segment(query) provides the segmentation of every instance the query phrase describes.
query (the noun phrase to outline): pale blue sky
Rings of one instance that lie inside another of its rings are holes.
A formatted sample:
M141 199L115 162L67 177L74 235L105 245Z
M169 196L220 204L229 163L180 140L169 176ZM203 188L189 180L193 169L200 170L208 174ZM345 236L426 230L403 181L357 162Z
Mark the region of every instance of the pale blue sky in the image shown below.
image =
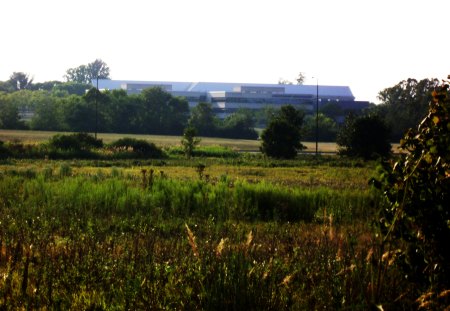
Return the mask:
M279 78L294 80L298 72L303 71L308 77L317 76L320 84L337 85L348 85L357 99L375 101L379 91L407 78L446 78L450 71L448 29L449 0L380 0L376 1L352 0L258 0L166 0L162 1L138 0L117 1L113 0L4 0L1 5L0 24L2 31L2 43L0 47L0 80L5 81L13 71L22 71L34 75L35 81L62 80L65 70L101 58L110 66L112 79L276 83ZM315 84L316 80L308 78L306 84Z

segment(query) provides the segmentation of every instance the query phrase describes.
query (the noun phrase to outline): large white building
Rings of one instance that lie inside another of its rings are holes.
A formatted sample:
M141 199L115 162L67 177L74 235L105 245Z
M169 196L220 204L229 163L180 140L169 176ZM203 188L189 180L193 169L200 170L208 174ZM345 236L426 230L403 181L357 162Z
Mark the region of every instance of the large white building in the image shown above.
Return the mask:
M255 109L262 109L266 107L280 108L283 105L289 104L307 111L314 111L317 101L317 94L319 99L319 106L328 103L335 103L345 110L359 110L367 107L370 103L363 101L356 101L349 87L345 86L303 85L264 84L244 83L191 82L136 81L99 79L97 88L105 90L123 89L129 94L139 94L143 89L153 87L160 87L174 96L185 97L191 107L196 105L201 102L211 103L214 110L221 117L233 112L240 108ZM96 85L97 81L95 80L92 85Z

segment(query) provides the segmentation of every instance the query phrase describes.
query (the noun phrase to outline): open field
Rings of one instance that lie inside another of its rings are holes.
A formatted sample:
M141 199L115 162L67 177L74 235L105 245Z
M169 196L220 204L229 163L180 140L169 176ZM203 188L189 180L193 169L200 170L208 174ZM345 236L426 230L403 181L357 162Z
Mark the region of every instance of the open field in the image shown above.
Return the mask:
M112 158L93 154L84 158L52 158L45 152L33 157L32 151L46 146L29 146L48 140L55 132L0 131L0 141L20 141L26 144L10 144L16 153L2 158L0 164L0 309L149 310L283 310L370 309L380 305L387 309L411 309L414 299L410 284L403 278L394 260L396 246L383 241L377 218L383 203L382 196L367 183L376 173L377 163L343 158L331 154L335 144L319 144L321 155L300 154L293 160L274 160L253 152L259 147L259 141L204 138L196 156L187 160L177 147L180 137L137 135L98 134L107 143L125 136L149 140L166 149L166 154L156 159L141 157Z
M379 196L368 184L368 179L375 174L375 163L334 161L333 156L323 157L320 162L309 156L290 161L265 160L260 157L250 158L243 154L236 159L167 159L163 161L31 160L4 160L0 166L0 307L8 309L49 309L112 310L118 309L277 310L369 309L376 304L388 309L411 309L410 289L391 260L391 246L383 243L374 222L382 203ZM199 163L205 163L206 167L199 173Z
M0 129L0 141L9 141L18 140L25 143L34 143L46 141L54 135L62 132L37 131L5 130ZM109 143L123 137L130 137L140 139L144 139L152 142L161 147L167 147L180 145L181 138L177 136L146 135L128 134L100 133L98 135L105 143ZM216 145L231 148L238 151L249 152L259 151L260 141L256 140L245 140L218 138L203 137L200 145L205 146L209 146ZM318 146L320 153L333 153L337 152L337 145L332 142L320 142ZM315 142L302 142L307 148L304 152L315 152ZM398 144L393 144L393 151L398 152Z

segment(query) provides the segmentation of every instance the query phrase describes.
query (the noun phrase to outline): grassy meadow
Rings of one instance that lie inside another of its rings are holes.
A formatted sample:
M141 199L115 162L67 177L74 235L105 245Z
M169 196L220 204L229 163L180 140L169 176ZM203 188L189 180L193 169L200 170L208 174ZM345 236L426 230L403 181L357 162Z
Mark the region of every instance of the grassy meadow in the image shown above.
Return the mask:
M322 156L302 155L295 160L285 161L267 159L257 154L239 153L231 157L195 157L189 160L175 154L163 160L51 160L7 159L0 162L0 306L4 310L30 309L115 310L316 310L330 309L369 310L382 306L385 310L409 310L413 305L414 290L403 278L395 264L396 247L385 243L379 234L377 212L382 206L380 195L369 186L368 180L376 174L376 163L341 159L333 155ZM226 140L228 147L243 151L257 149L258 142ZM44 132L33 137L26 132L13 131L16 139L32 143L47 139ZM177 146L180 138L155 137L150 139L160 145ZM205 139L202 144L222 145L221 140ZM101 134L105 141L117 139Z

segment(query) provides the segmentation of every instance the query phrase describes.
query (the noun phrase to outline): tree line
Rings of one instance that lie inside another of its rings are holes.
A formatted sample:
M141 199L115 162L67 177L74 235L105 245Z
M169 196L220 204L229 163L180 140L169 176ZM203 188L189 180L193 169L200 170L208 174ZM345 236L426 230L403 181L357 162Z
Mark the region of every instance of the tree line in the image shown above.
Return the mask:
M9 93L0 93L0 128L84 132L105 132L170 135L181 135L185 127L189 124L197 128L200 135L209 136L256 139L258 134L254 131L255 121L249 112L244 110L235 112L223 120L216 117L210 104L202 103L190 109L187 100L181 97L175 97L158 87L145 89L140 95L129 95L123 90L116 90L100 92L95 88L91 88L84 95L79 95L75 92L66 89L74 84L70 82L63 93L61 86L55 87L51 92L43 90L34 91L25 90ZM25 122L22 117L27 111L32 112L30 119Z
M0 82L0 128L88 132L98 131L107 132L181 135L188 124L195 127L198 135L223 137L256 139L258 136L254 128L266 128L279 112L269 107L259 111L240 110L223 120L217 118L210 104L202 103L191 109L183 98L177 98L161 90L148 90L138 95L129 95L124 91L118 90L102 92L96 92L91 83L95 78L110 79L110 69L100 58L88 64L67 69L64 77L66 81L49 81L35 84L31 75L20 72L14 72L8 81ZM388 127L390 141L399 141L406 130L414 126L425 116L432 93L439 83L439 79L428 79L418 80L409 78L381 91L378 97L381 103L370 107L364 114L377 115ZM318 115L304 113L300 132L302 140L337 141L345 123L342 117L350 113L335 103L328 103L321 106ZM296 83L302 83L302 73ZM316 134L316 124L318 120L319 130Z

